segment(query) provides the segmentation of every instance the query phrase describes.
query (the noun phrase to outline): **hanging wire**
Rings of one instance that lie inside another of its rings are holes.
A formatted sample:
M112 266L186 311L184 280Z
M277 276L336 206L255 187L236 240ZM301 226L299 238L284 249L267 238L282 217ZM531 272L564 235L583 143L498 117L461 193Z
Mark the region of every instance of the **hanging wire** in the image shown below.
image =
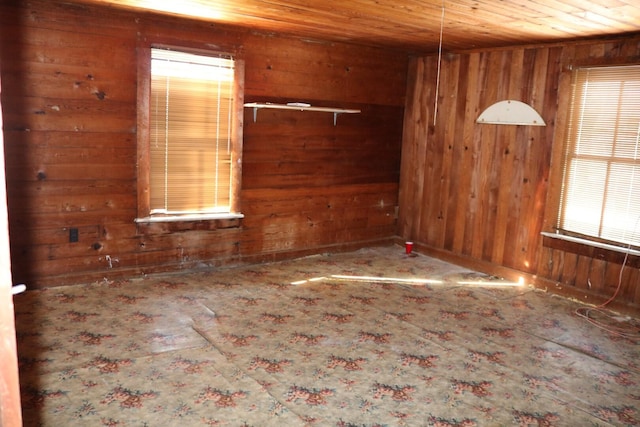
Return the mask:
M164 207L163 205L165 211L169 209L169 166L169 120L170 90L170 81L171 77L168 75L166 76L165 99L165 127L164 131L165 135L164 166ZM171 60L167 60L167 62L171 62Z
M631 247L629 242L619 274L617 287L613 295L605 302L593 308L585 307L579 308L575 310L575 314L583 318L591 324L612 334L632 339L640 339L640 323L633 320L627 320L625 326L615 326L614 322L621 324L620 317L603 309L616 298L621 288L623 275L628 259ZM632 234L635 234L640 217L639 216L634 227ZM596 313L605 319L603 320L595 318L592 313ZM588 280L589 287L591 287L591 282Z
M445 0L443 0L442 3L441 19L440 26L439 42L438 55L437 71L436 82L435 99L434 106L434 127L436 124L437 119L438 103L439 91L440 77L441 65L442 53L443 33L445 13Z

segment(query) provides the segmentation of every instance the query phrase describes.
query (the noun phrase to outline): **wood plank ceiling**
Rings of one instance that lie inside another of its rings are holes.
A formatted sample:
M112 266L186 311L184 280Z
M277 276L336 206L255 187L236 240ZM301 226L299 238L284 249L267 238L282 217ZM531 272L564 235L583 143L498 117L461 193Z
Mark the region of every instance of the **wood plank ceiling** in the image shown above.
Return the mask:
M615 35L640 31L640 0L192 0L170 1L146 0L66 0L72 2L97 3L121 7L152 10L173 15L188 16L215 22L249 26L261 31L284 33L323 40L344 41L428 53L438 51L442 25L442 49L446 51L536 43Z

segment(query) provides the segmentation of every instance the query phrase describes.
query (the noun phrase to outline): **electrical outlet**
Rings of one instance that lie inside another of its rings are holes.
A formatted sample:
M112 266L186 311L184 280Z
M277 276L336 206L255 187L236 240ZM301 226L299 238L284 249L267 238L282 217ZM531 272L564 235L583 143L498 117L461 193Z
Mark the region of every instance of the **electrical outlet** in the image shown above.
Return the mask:
M69 242L71 243L78 242L79 240L79 233L78 228L70 228L69 231Z

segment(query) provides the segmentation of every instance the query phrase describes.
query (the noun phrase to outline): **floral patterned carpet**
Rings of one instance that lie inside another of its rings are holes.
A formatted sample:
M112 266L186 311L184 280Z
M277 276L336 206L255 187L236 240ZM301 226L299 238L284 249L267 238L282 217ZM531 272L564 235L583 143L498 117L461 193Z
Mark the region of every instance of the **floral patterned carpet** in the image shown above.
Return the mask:
M555 426L640 426L640 353L638 320L621 317L609 327L598 327L575 314L577 303L415 254L408 257L398 245L331 255L321 255L278 263L31 291L15 296L24 426ZM613 334L611 328L624 325L633 333Z

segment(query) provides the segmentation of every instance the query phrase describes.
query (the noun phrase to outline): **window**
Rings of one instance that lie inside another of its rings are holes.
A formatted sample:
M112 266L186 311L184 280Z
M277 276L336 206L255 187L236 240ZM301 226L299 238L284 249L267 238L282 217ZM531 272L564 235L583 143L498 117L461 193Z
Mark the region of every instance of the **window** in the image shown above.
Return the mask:
M141 108L139 124L149 123L139 135L140 160L144 167L139 167L139 220L198 219L239 216L237 196L240 184L242 95L239 90L243 73L242 63L227 55L209 55L192 53L163 48L152 48L147 50L149 64L141 69L148 82L138 94L148 101L148 107Z
M562 191L557 226L560 232L588 239L627 246L640 246L640 122L640 65L627 66L579 68L573 71L572 92L566 137Z

